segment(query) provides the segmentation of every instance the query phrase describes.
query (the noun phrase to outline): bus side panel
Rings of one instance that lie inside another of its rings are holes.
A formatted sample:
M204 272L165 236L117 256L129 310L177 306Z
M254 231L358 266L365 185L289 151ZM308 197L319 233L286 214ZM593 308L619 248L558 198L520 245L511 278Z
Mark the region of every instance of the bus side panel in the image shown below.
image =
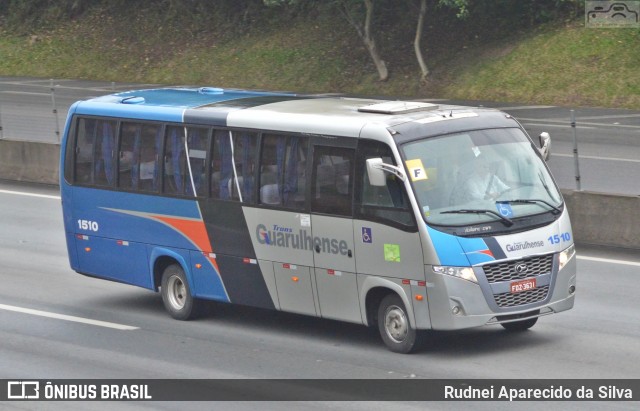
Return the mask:
M369 274L404 279L425 281L424 275L422 245L419 233L405 232L401 230L384 224L361 220L354 220L355 253L357 270L358 274Z
M190 270L192 274L192 294L196 297L228 302L229 300L224 286L220 278L218 265L216 259L211 257L209 253L205 253L198 251L190 251Z
M145 245L138 243L99 237L81 236L76 241L79 268L82 273L94 275L117 281L152 289L147 263L147 254Z
M78 255L77 253L76 238L75 234L67 231L66 234L66 242L69 260L70 265L73 270L77 271L79 270Z
M275 309L275 305L258 262L254 259L216 254L216 260L220 270L220 274L227 292L232 303L264 308Z

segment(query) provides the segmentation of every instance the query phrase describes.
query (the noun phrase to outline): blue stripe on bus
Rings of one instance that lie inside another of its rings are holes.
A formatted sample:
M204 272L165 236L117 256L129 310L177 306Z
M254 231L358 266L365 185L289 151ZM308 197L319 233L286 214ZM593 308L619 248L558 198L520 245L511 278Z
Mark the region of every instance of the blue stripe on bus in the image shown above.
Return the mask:
M466 267L470 265L469 260L459 242L459 237L444 233L427 226L427 230L439 259L441 265Z

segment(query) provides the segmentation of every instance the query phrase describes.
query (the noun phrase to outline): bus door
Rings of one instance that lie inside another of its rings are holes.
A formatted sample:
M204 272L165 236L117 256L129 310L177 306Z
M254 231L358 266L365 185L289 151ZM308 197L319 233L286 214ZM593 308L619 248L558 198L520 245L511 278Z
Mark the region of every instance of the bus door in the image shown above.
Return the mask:
M384 143L363 139L359 141L355 175L354 218L353 234L355 241L355 250L357 257L357 275L384 277L402 285L414 305L421 301L426 305L426 289L422 245L416 223L403 182L391 173L386 174L386 186L374 186L370 184L365 161L370 158L381 158L385 164L397 165L390 148ZM427 310L414 310L417 320L423 327L430 324Z
M353 234L353 195L355 164L355 139L318 138L314 140L311 176L311 224L313 236L314 271L321 317L360 323L362 322L358 299L356 276L356 257Z

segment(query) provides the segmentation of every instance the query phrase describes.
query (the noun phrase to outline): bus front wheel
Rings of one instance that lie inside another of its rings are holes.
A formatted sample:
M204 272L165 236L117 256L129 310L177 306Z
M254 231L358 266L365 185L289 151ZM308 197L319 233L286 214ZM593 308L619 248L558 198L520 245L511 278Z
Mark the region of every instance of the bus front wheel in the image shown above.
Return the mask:
M188 320L198 317L200 301L192 296L186 276L181 266L174 264L166 267L162 274L161 291L163 302L166 309L173 318L180 320Z
M378 314L378 328L383 341L391 351L399 353L410 353L417 349L421 346L423 334L411 327L405 306L401 298L396 294L389 294L383 298L379 305Z

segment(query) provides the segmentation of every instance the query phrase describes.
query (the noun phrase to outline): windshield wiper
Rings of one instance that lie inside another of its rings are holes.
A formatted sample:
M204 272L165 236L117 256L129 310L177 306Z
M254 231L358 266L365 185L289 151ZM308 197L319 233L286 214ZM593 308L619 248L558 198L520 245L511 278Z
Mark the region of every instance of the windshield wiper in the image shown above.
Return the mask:
M552 209L552 213L557 214L561 213L561 210L557 207L550 203L544 200L540 199L515 199L513 200L499 200L495 202L498 203L521 204L537 204L542 203L546 205Z
M513 225L513 221L507 217L503 216L496 212L491 210L481 209L461 209L457 210L442 211L441 214L487 214L495 216L499 218L505 225L509 226Z

